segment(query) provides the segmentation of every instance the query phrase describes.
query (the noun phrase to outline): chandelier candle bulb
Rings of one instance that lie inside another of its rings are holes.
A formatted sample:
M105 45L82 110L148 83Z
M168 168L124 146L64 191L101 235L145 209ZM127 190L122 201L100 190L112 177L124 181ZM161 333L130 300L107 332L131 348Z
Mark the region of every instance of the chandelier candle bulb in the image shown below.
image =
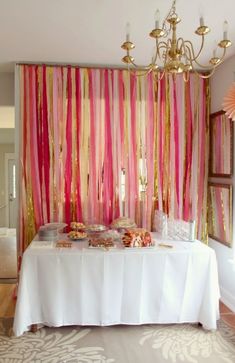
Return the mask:
M201 15L200 20L200 25L201 27L205 25L204 23L204 19Z
M160 12L158 8L155 13L155 29L159 29L160 28L160 24L159 26L160 22Z
M129 42L130 40L130 25L129 21L126 25L126 41Z
M226 21L224 21L223 26L223 39L226 40L228 39L228 22Z

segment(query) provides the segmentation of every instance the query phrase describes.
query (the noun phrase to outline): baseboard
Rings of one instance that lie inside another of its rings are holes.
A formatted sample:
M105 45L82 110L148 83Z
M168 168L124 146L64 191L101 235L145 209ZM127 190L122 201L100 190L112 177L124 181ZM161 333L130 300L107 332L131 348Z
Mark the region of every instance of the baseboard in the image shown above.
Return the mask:
M17 278L0 278L0 284L16 284L17 282Z
M221 300L224 304L234 312L235 312L235 296L234 296L229 292L221 286L220 285Z

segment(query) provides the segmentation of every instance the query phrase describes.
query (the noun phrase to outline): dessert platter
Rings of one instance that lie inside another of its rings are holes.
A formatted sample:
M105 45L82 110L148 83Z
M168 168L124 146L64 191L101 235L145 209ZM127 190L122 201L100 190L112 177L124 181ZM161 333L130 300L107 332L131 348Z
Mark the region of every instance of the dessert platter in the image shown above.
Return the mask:
M76 231L85 230L86 226L81 222L76 222L74 221L70 223L70 227L71 229Z
M111 248L115 248L115 246L112 238L106 238L98 237L96 238L97 237L89 239L89 240L88 244L89 248L101 248L107 250L109 250Z
M78 240L82 240L86 238L87 238L87 233L83 231L81 231L73 230L69 232L68 235L69 239L73 240L74 241Z
M90 224L86 226L86 231L89 233L96 233L103 232L107 230L107 227L105 225L99 224Z
M110 226L111 228L116 229L120 232L125 232L123 231L127 228L136 228L137 226L135 222L131 219L127 217L120 217L118 218L113 220Z
M122 242L125 248L147 248L155 246L150 233L150 232L143 228L134 228L130 229L127 229L122 237Z
M72 246L72 242L71 242L64 240L59 240L58 242L57 240L56 247L57 248L71 248Z

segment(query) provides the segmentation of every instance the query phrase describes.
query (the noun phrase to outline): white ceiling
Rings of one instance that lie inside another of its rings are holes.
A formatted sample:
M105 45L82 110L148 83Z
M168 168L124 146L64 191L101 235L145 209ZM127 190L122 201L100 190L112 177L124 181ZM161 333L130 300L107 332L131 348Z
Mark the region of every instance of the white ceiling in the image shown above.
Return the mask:
M146 65L150 60L154 42L147 34L154 28L154 13L158 7L162 17L166 16L171 4L171 0L44 0L0 0L0 71L12 71L14 62L20 61L33 62L71 63L83 65L107 65L120 66L122 57L124 53L120 47L125 38L125 26L128 20L131 25L131 40L137 45L133 53L137 63ZM199 38L194 32L199 24L199 19L202 14L205 22L211 29L206 40L206 49L202 59L205 63L211 56L215 43L222 39L223 32L222 21L227 20L229 24L229 38L235 43L234 0L177 0L177 11L182 20L178 28L178 34L192 41L196 45ZM234 45L229 49L228 56L235 54L235 45Z

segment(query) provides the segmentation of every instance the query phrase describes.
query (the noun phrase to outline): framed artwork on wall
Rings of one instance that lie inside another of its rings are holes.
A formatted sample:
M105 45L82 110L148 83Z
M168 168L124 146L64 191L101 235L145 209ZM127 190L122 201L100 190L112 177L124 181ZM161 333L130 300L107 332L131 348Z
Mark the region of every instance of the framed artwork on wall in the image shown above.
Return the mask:
M226 116L224 111L219 111L210 115L210 148L209 171L209 177L231 177L233 173L233 121Z
M232 186L227 184L221 184L209 183L208 186L208 235L212 238L230 247L231 247L232 243Z

